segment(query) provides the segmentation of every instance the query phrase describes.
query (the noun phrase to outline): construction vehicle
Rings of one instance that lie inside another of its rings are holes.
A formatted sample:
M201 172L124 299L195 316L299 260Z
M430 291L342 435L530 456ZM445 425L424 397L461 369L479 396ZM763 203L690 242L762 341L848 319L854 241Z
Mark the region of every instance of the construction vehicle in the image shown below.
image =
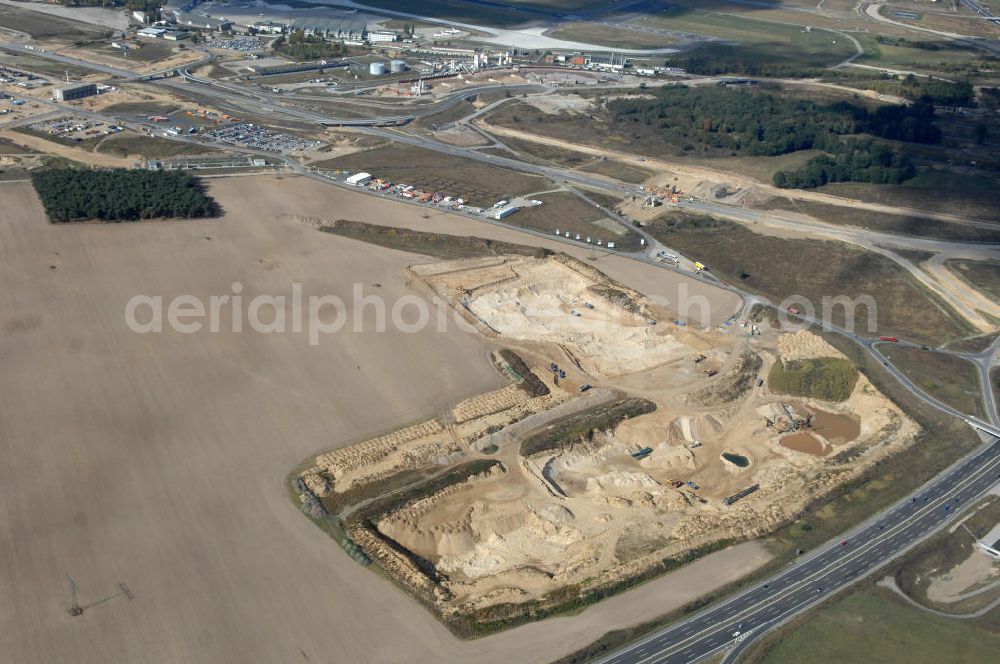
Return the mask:
M647 446L640 449L630 454L634 459L639 460L643 459L650 455L653 451L653 449Z
M704 373L709 377L712 377L718 374L718 371L713 369L714 370L709 370Z
M699 354L699 355L694 361L695 364L698 364L704 361L708 357L704 354Z
M592 385L588 383L585 383L579 388L579 392L585 392L591 389Z
M699 273L707 270L706 266L700 262L694 262L693 265L694 269L695 267L695 271Z
M745 489L744 489L737 493L730 496L723 500L723 504L727 505L731 505L743 498L755 492L760 488L760 484L755 484Z
M689 480L685 482L685 484L695 490L700 490L700 487L692 481Z
M83 612L83 607L79 604L77 590L77 586L74 580L67 575L67 580L69 581L70 589L70 604L67 610L70 615L75 617L81 615Z
M685 446L689 449L695 449L702 446L702 443L699 441L693 441L689 443Z
M814 415L810 414L805 418L798 417L792 409L785 403L781 404L787 418L788 422L779 433L784 433L798 431L803 428L812 428L812 423Z

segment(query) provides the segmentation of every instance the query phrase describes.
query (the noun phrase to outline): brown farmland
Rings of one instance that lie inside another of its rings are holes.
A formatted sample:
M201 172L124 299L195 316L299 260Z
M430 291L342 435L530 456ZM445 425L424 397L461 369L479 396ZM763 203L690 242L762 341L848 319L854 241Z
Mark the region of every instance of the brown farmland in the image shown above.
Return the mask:
M728 549L572 617L558 618L473 642L457 641L432 615L385 579L352 562L330 539L299 513L287 494L286 474L318 448L350 442L431 415L458 399L495 388L502 382L489 365L487 341L462 333L332 335L313 348L303 335L211 332L136 335L123 320L124 305L134 294L227 294L238 280L246 297L261 293L287 294L292 282L301 282L305 293L334 293L349 300L352 282L390 299L409 293L402 270L420 257L318 232L295 218L336 210L340 216L525 242L523 234L448 216L422 221L416 208L344 192L300 178L255 177L216 180L210 188L228 214L218 221L58 227L47 224L35 194L26 183L0 184L0 330L0 423L0 505L0 651L8 662L196 661L550 661L606 630L632 625L676 608L766 562L770 555L757 543ZM597 261L607 273L638 288L662 283L671 275L617 256ZM114 594L122 581L135 594L88 607L80 618L69 617L66 573L76 579L84 606ZM707 286L677 276L695 292L704 289L729 316L736 303L727 295L712 295Z

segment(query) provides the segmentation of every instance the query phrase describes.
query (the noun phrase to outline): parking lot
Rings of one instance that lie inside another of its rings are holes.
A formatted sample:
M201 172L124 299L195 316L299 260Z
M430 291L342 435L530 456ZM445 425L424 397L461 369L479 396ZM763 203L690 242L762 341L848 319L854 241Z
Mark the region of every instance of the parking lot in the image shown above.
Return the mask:
M303 152L316 149L322 145L321 141L305 139L290 135L277 132L249 123L236 123L208 131L201 135L209 142L219 142L278 153L292 153Z
M78 142L102 136L122 132L123 128L119 126L106 123L95 119L71 116L52 119L39 122L29 125L29 129L37 133L45 134L68 140Z
M221 49L243 52L251 52L265 49L264 41L255 37L233 37L215 39L206 43L206 46L210 48Z

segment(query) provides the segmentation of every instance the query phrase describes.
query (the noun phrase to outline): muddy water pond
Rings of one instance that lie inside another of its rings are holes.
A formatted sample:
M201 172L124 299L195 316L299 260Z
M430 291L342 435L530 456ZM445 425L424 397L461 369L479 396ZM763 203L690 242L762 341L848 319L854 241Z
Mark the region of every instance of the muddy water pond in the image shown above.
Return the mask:
M829 453L830 449L824 449L823 443L817 438L810 433L805 431L800 431L781 438L779 445L788 449L799 452L817 456L824 456Z
M750 465L750 461L747 457L729 452L726 452L721 455L723 459L735 465L740 468L745 468Z
M817 409L813 413L814 417L812 423L813 430L834 444L842 444L854 441L861 433L860 422L857 418L844 414L832 413Z

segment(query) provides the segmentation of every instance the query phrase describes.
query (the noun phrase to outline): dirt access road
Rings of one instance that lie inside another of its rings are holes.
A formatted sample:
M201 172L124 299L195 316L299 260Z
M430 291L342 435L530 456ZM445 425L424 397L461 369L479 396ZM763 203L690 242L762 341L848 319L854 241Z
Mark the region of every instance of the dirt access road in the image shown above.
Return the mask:
M315 451L439 413L458 399L498 387L503 382L488 362L489 345L481 338L459 332L338 334L311 348L300 334L216 333L136 335L124 325L123 306L136 293L207 296L230 293L233 281L244 284L243 295L288 294L291 282L301 282L305 293L333 293L350 300L353 282L390 300L414 292L403 283L403 268L417 257L321 233L293 217L335 212L374 222L424 223L417 208L339 190L300 178L248 177L213 180L210 188L228 212L222 220L54 227L46 223L36 196L27 183L0 184L0 364L0 456L0 654L14 662L171 662L410 661L547 662L613 628L650 619L765 563L770 556L760 544L747 544L724 551L581 613L468 643L456 640L426 611L388 581L354 563L292 504L283 481L289 471ZM69 617L66 573L78 582L83 605L111 595L125 582L136 598L116 598ZM621 272L649 270L648 281L663 280L662 271L621 258ZM474 221L433 219L435 227L472 228Z

